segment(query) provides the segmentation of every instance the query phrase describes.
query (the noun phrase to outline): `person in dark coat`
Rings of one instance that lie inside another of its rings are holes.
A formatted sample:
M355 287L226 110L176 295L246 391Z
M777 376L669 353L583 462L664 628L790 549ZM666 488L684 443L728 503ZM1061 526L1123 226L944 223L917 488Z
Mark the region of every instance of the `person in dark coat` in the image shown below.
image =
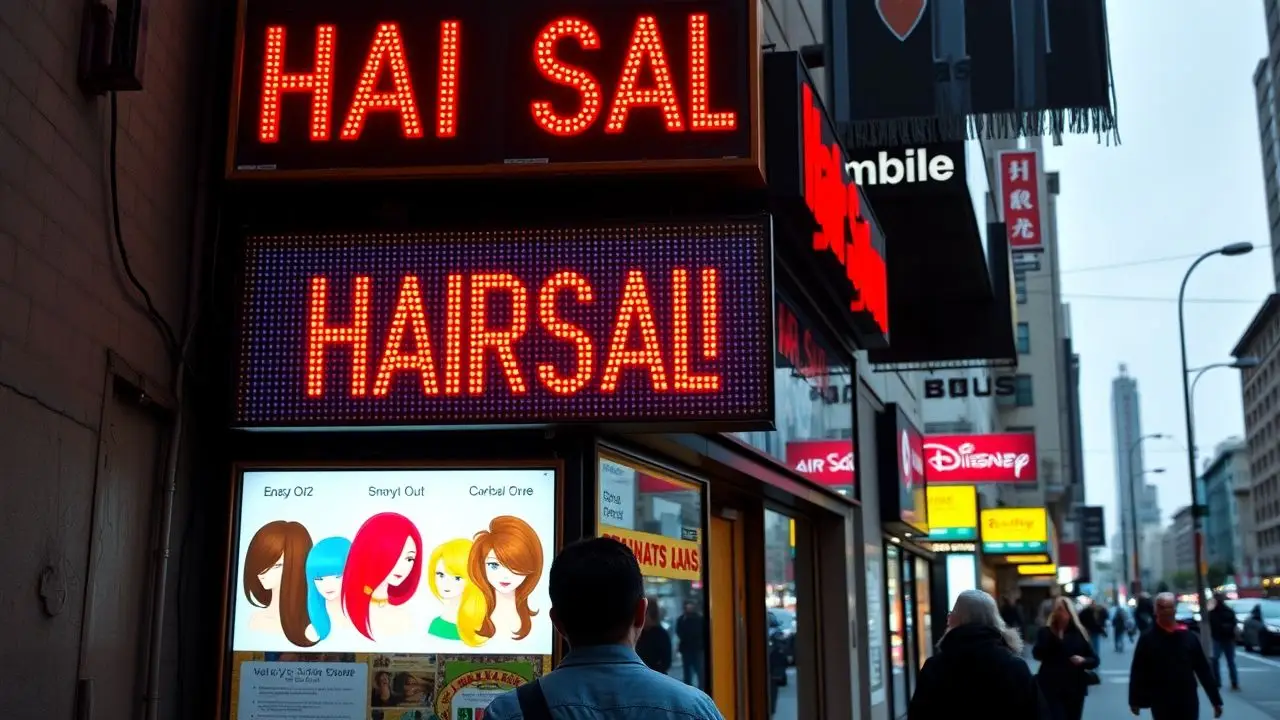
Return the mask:
M1176 619L1176 599L1172 593L1162 593L1156 599L1154 606L1156 626L1141 636L1136 647L1130 673L1129 702L1131 711L1136 717L1143 708L1151 708L1153 720L1195 720L1199 718L1199 700L1196 685L1198 679L1213 707L1215 719L1222 716L1223 702L1198 636L1178 626Z
M1216 593L1214 597L1214 608L1209 612L1208 619L1213 645L1212 668L1215 680L1219 688L1223 687L1221 673L1221 659L1225 656L1228 668L1232 689L1239 691L1239 680L1235 657L1237 620L1235 612L1227 603L1224 593Z
M1096 657L1100 655L1102 640L1106 635L1106 610L1100 603L1094 603L1082 609L1078 616L1082 626L1087 633Z
M667 674L672 664L672 640L670 635L661 623L659 606L656 600L650 598L646 613L646 623L637 640L636 651L646 666L660 673Z
M1151 597L1147 593L1142 593L1138 598L1135 604L1134 615L1134 623L1138 634L1141 635L1154 627L1155 620L1154 607Z
M1033 650L1033 657L1041 662L1037 677L1040 688L1053 711L1055 720L1081 720L1091 672L1099 666L1099 659L1093 650L1089 637L1068 598L1060 596L1054 600L1053 608L1044 627L1039 630Z
M1127 613L1122 605L1117 604L1114 608L1111 617L1111 623L1114 636L1115 648L1116 652L1123 652L1124 648L1124 640L1128 626L1128 618Z
M927 660L919 673L915 689L908 708L908 720L954 720L959 709L981 708L985 720L1052 720L1051 712L1021 654L1022 642L1018 633L1004 624L994 599L983 591L974 589L961 592L948 618L948 628L938 644L937 652Z
M1000 617L1006 627L1018 634L1019 638L1023 637L1024 623L1022 612L1018 606L1010 596L1006 596L1002 598L1000 606Z

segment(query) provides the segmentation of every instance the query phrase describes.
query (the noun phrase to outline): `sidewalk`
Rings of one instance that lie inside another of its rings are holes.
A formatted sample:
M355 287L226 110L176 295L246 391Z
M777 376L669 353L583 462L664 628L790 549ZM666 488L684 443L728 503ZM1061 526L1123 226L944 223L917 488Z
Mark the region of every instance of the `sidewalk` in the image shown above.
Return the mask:
M1127 717L1133 717L1128 708L1128 679L1133 647L1129 645L1124 653L1116 653L1112 647L1104 645L1099 671L1102 681L1102 685L1091 688L1086 702L1084 720L1120 720ZM1224 718L1231 720L1273 720L1273 717L1239 696L1241 695L1224 691ZM1200 697L1200 716L1202 720L1208 720L1213 717L1212 708L1201 690ZM1150 718L1150 712L1146 710L1141 712L1140 718ZM1037 664L1032 661L1033 670Z

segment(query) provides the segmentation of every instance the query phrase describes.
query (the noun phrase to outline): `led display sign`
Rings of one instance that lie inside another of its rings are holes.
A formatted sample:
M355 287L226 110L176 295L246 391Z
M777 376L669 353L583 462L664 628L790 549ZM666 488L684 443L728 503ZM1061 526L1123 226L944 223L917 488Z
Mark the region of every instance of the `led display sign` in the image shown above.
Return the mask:
M1025 554L1044 554L1050 546L1047 515L1045 508L994 508L980 510L981 537L984 553Z
M440 426L605 423L669 426L680 423L769 430L773 414L772 372L773 344L770 228L764 219L697 224L619 225L534 230L255 237L247 238L235 424L247 428Z
M413 176L622 169L756 168L759 174L758 70L760 49L754 3L741 0L653 0L600 3L583 0L541 0L503 5L465 0L410 4L401 0L242 0L237 71L227 172L234 177L292 177L322 175Z

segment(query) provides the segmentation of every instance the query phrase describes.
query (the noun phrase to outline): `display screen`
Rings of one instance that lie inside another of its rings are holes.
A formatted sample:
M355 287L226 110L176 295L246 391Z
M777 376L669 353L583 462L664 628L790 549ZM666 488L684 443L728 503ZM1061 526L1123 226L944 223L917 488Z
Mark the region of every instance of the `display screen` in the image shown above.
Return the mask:
M556 547L556 477L552 469L330 470L248 471L243 476L234 570L232 651L358 653L551 654L554 646L546 579Z
M261 428L619 423L671 427L685 423L729 429L769 427L773 419L772 376L773 333L770 231L767 219L696 224L606 226L548 230L263 237L247 239L236 411L237 426Z
M755 163L759 122L753 109L760 49L753 3L742 0L622 0L604 3L581 0L534 0L519 3L449 0L421 4L390 0L340 1L242 0L238 77L233 98L233 138L228 171L234 176L293 176L331 173L391 176L565 170L603 163L637 167L747 166Z

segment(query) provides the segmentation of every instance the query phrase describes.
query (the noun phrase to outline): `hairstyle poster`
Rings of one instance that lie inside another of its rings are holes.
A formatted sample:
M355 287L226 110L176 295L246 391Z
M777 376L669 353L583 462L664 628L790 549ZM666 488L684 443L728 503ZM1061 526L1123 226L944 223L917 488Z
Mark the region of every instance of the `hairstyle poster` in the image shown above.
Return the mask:
M555 470L509 468L505 469L323 470L246 471L243 476L239 539L235 553L232 650L237 652L492 655L550 655L553 651L553 631L549 616L548 574L555 549ZM407 675L405 682L421 689L428 682Z

